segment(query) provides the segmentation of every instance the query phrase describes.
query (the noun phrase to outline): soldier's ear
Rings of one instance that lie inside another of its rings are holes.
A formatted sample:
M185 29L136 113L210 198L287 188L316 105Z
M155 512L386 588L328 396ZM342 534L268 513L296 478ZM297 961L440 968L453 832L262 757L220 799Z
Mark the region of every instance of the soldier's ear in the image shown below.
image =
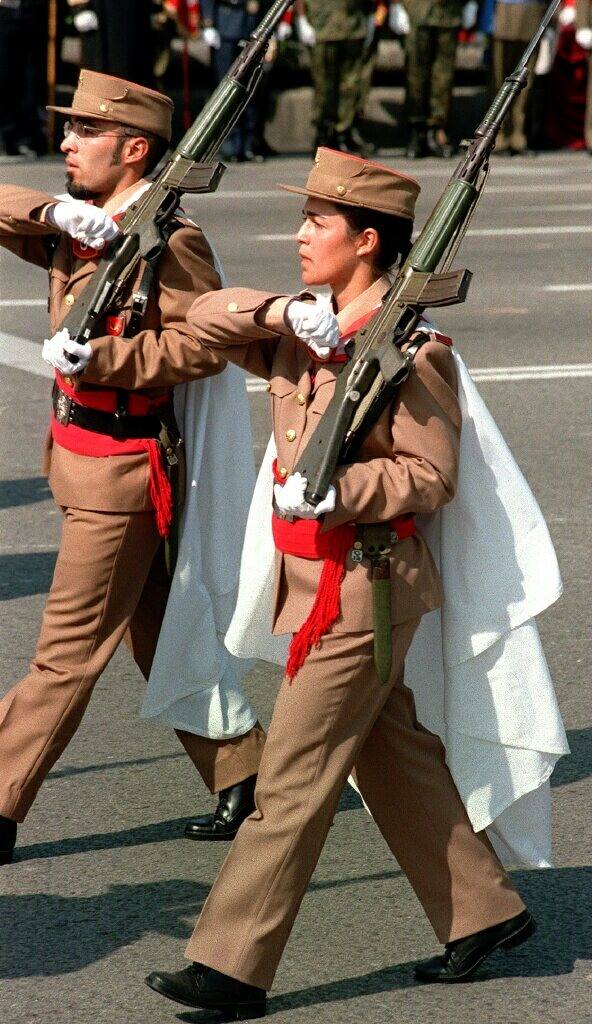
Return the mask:
M362 257L376 256L380 248L380 238L376 228L368 227L359 232L356 238L356 255L361 258Z
M127 138L122 153L122 161L126 164L131 165L135 165L145 161L149 153L149 144L147 139L141 136Z

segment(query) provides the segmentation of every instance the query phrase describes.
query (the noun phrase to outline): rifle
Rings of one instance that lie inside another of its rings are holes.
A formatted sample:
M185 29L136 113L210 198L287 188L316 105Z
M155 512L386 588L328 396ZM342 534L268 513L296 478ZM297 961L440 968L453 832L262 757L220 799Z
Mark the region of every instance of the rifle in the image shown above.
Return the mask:
M489 159L502 123L512 104L529 79L527 65L562 0L553 0L513 73L508 76L471 140L465 143L466 151L413 246L397 278L385 296L380 312L345 346L350 358L337 378L335 393L314 433L294 469L307 479L306 500L316 506L326 495L337 466L352 461L364 438L411 372L420 343L413 344L403 353L401 349L411 338L426 307L451 305L465 301L472 275L468 270L449 271L483 190L489 171Z
M185 193L195 194L215 191L225 169L223 162L209 163L239 119L255 90L261 76L264 56L274 30L294 0L276 0L255 30L209 100L186 133L162 170L139 199L129 207L119 225L120 233L112 242L89 283L68 314L62 325L77 342L84 343L91 338L108 309L115 304L141 259L154 266L167 242L166 227L178 208L180 197Z

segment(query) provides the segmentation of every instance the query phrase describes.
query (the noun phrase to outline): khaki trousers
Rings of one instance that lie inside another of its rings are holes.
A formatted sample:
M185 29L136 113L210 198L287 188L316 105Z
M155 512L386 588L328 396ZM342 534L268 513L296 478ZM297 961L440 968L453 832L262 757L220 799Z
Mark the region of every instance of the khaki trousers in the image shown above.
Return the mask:
M29 673L0 700L0 814L19 822L24 820L41 784L75 732L83 716L95 684L122 639L126 639L143 674L148 676L168 595L168 585L161 545L151 512L109 513L65 508L60 549L34 658ZM176 733L211 792L216 792L257 772L265 735L258 724L245 736L229 741L215 741L185 732Z
M527 140L525 129L527 97L532 86L534 57L528 64L529 78L527 86L519 93L501 127L496 144L496 150L500 152L510 149L521 152L527 148ZM492 60L493 82L494 92L498 92L507 76L513 72L522 56L527 43L521 41L500 39L494 37L492 41Z
M412 884L439 939L445 943L508 919L525 909L483 832L475 835L445 762L444 749L439 739L417 723L412 692L402 684L404 658L418 620L393 628L393 669L389 683L381 686L374 671L372 634L334 634L324 637L319 649L313 651L291 685L284 679L278 696L258 776L255 812L243 823L206 902L185 955L247 983L270 989L285 945L334 816L345 781L354 767L361 792L390 848Z

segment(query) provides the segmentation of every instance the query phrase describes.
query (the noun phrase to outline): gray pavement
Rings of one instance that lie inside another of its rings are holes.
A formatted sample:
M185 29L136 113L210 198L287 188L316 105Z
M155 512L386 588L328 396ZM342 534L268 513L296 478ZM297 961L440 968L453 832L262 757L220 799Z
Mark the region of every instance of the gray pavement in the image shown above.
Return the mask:
M558 765L553 779L555 868L544 871L515 871L514 878L541 925L533 941L510 955L495 955L475 983L447 989L414 984L411 965L438 947L413 893L365 812L351 794L345 795L277 976L269 1011L276 1022L439 1022L590 1024L592 1017L592 856L591 852L592 734L590 719L590 443L592 164L585 155L557 155L528 159L495 159L487 192L457 261L476 272L467 304L438 314L439 327L454 337L469 366L479 369L480 389L505 434L548 519L564 575L565 597L540 618L541 631L574 751ZM0 870L0 1022L10 1024L55 1020L80 1024L213 1021L211 1015L187 1012L149 992L141 979L150 969L181 967L184 943L226 851L221 846L192 844L180 838L185 817L209 809L212 801L172 735L138 720L143 683L126 652L120 651L100 681L80 730L49 778L20 833L18 861ZM46 275L0 250L0 694L23 673L31 654L59 540L60 519L39 469L39 450L48 415L49 388L37 350L45 335ZM290 292L299 288L294 246L287 238L300 222L300 199L275 191L276 181L301 182L309 161L284 158L259 167L230 168L217 195L187 202L187 209L207 228L232 283ZM63 178L59 161L0 165L0 179L62 192ZM412 166L388 156L384 160L421 177L420 222L429 211L453 166L430 161ZM246 686L267 723L280 673L260 663ZM270 429L266 394L250 391L256 453L261 455Z

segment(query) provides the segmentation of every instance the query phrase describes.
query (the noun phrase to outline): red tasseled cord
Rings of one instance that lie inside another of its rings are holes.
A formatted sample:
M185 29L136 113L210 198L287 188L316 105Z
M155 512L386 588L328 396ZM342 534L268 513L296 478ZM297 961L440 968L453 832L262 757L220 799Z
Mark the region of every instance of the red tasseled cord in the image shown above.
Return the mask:
M156 440L149 438L146 442L150 465L150 495L155 511L157 529L160 536L167 538L172 520L173 506L171 487L163 467L160 448Z
M336 620L340 612L340 590L345 571L347 553L352 544L352 533L350 529L342 530L328 531L326 536L329 547L324 559L321 575L314 603L309 616L291 641L286 668L286 674L291 681L302 666L313 646L318 646L322 637L330 628Z

